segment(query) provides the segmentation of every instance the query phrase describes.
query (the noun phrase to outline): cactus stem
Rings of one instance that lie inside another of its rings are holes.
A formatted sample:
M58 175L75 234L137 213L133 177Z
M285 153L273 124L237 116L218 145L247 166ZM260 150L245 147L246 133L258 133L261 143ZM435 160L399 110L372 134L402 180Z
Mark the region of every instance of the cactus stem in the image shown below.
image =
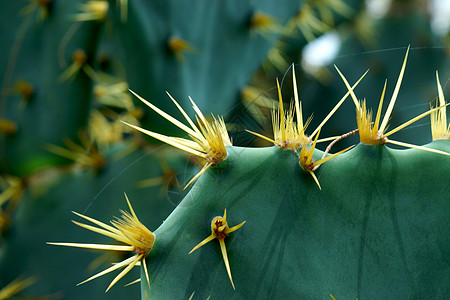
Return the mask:
M112 238L129 245L112 245L94 244L72 243L59 243L47 242L47 244L55 245L112 251L133 251L135 255L119 263L115 264L111 267L93 276L78 284L80 285L118 269L126 266L126 268L119 273L110 284L106 290L106 292L135 266L142 261L147 281L150 288L148 272L145 261L145 257L149 254L153 247L155 239L155 235L142 224L137 217L126 194L125 197L131 213L121 210L122 215L122 219L111 220L111 224L115 227L111 226L94 219L75 212L76 215L89 221L100 227L97 227L73 221L77 225L81 227L92 231Z
M222 217L218 216L214 218L211 223L211 228L212 232L210 236L209 236L194 247L189 253L190 254L199 248L211 241L217 238L219 241L221 251L226 268L230 281L234 290L235 288L231 274L228 257L224 240L227 235L232 232L237 230L244 225L245 221L235 226L229 228L226 219L226 208Z

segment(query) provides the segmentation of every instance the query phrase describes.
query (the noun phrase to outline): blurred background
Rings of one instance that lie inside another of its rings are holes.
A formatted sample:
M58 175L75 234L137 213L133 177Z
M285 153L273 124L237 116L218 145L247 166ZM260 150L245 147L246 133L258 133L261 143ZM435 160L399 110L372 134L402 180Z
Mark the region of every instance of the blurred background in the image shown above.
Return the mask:
M77 211L106 223L127 206L123 194L127 193L141 222L154 231L180 202L188 191L182 189L203 162L134 131L122 124L120 119L166 135L185 137L184 133L142 104L127 91L132 90L178 119L183 118L166 93L170 93L193 118L189 95L204 113L224 116L234 145L252 147L270 146L267 142L248 134L247 129L272 137L271 111L277 100L276 77L280 79L285 106L292 100L292 65L294 65L305 119L312 115L313 119L306 133L311 133L348 90L332 65L337 65L352 85L369 68L369 73L355 90L358 98L367 100L368 107L377 108L384 82L387 78L386 99L390 99L408 46L411 46L403 82L390 124L395 127L430 108L437 96L436 70L447 99L450 93L450 2L446 0L348 0L287 0L283 1L257 0L109 0L34 0L14 1L0 0L0 299L130 299L140 297L139 283L128 287L120 286L139 278L139 270L134 270L105 295L104 291L116 274L108 275L77 287L76 284L123 258L121 253L104 254L86 250L48 246L46 242L79 242L110 243L108 239L74 225L70 221L80 219L70 212ZM356 128L354 103L349 98L321 131L321 137L340 135ZM428 117L395 134L395 140L423 145L431 142L430 122ZM358 136L338 142L332 152L358 142Z

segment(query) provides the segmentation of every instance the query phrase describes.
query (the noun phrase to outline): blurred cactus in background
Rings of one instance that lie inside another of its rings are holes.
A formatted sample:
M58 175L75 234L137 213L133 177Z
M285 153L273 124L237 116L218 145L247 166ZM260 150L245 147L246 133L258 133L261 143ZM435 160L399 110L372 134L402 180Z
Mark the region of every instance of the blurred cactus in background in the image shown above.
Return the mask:
M446 182L450 171L449 123L446 114L450 88L450 12L445 0L377 1L310 0L262 1L236 0L159 1L147 0L27 0L3 2L0 18L0 299L216 299L220 298L391 299L441 299L450 294L449 240L450 196ZM107 252L57 247L46 243L94 244ZM151 246L138 237L143 225L155 236ZM115 271L78 286L80 282L107 269ZM428 115L411 124L405 122L427 111ZM386 146L393 128L397 144ZM386 117L377 110L380 99L386 98L380 106ZM124 261L122 271L112 265ZM420 146L405 151L404 144ZM123 219L114 218L122 208ZM123 199L126 192L130 206Z

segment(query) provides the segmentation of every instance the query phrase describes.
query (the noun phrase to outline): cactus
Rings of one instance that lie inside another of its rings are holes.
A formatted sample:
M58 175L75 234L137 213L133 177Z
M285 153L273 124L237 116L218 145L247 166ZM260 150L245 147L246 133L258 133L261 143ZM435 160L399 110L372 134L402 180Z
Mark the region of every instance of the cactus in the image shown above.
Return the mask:
M340 298L398 297L423 298L431 292L439 299L449 292L447 282L438 278L448 278L448 268L442 266L442 249L446 249L446 233L436 228L446 227L449 205L445 184L442 180L450 170L449 160L442 155L450 156L448 141L436 141L426 146L410 150L392 150L383 145L389 140L381 133L386 126L397 96L406 63L406 56L395 91L379 130L380 108L373 126L370 120L358 122L361 144L329 161L318 171L322 187L318 190L306 175L302 161L306 152L314 151L316 156L323 154L312 146L304 145L298 155L293 151L284 151L281 146L261 149L227 147L228 156L226 165L212 168L199 179L182 203L155 232L157 241L148 261L148 268L155 274L150 276L151 289L142 279L143 294L156 298L172 298L187 297L192 292L201 297L242 297L275 298L293 295L324 299L330 293ZM196 259L186 256L186 250L206 232L208 222L221 208L225 209L224 217L212 218L212 235L192 249L190 254L200 246L206 246ZM228 209L228 220L246 220L246 225L239 233L228 238L228 255L224 243L225 236L242 225L228 229L225 215ZM218 238L231 286L221 265L219 252L204 244L214 238ZM365 105L355 101L358 120L363 112L367 116ZM420 118L445 107L440 106L406 123L401 128ZM294 113L275 115L274 121L289 119ZM234 282L231 277L230 264L234 265ZM430 236L437 245L428 245ZM432 278L424 278L421 274L433 274ZM178 270L189 270L190 277ZM386 289L395 279L395 287ZM438 81L439 95L442 100L441 87ZM222 228L223 232L219 238L218 228ZM382 108L383 94L378 107ZM354 94L344 77L350 92ZM244 182L243 177L253 179ZM204 215L202 223L197 219ZM421 150L438 153L428 154Z
M134 126L132 127L190 153L203 144L205 153L214 153L221 159L208 164L194 179L199 179L182 202L152 235L147 262L141 261L141 298L185 298L191 295L205 297L252 297L271 298L295 295L322 298L330 294L344 298L369 298L382 293L384 298L405 296L423 298L431 291L438 297L442 297L449 292L446 283L435 278L448 278L448 268L442 267L442 250L445 246L446 231L436 230L446 224L449 205L444 183L440 181L450 170L448 141L436 141L426 146L416 146L411 150L392 150L384 145L393 140L386 138L399 129L383 134L397 98L406 64L406 54L394 93L382 122L380 118L384 95L383 91L374 125L364 103L358 102L352 88L341 73L355 103L361 144L345 153L341 152L317 160L324 152L315 149L321 126L314 133L314 144L309 140L293 149L286 147L289 143L286 126L297 126L290 121L294 115L300 116L298 97L287 113L283 113L281 95L279 113L273 113L275 135L282 135L272 141L277 147L261 148L244 148L227 145L225 155L215 145L223 145L223 129L215 118L209 123L193 102L203 134L209 137L207 145L202 143L200 132L179 105L174 101L193 129L188 128L150 103L146 104L170 121L191 134L198 145L185 140L163 136ZM116 246L139 253L122 263L134 263L141 258L139 247ZM441 111L446 105L441 105L398 127L402 128L427 115ZM64 243L51 244L79 247L100 247L96 245ZM215 238L219 241L220 253L209 245ZM131 265L121 272L108 288L129 271ZM441 103L445 103L439 81L438 87ZM396 289L384 289L396 279ZM431 278L423 278L422 274L435 273ZM213 217L222 207L224 215ZM206 238L200 238L209 230L213 232ZM149 240L143 233L137 240ZM430 236L437 245L428 245ZM315 176L313 171L323 164ZM229 228L228 222L239 224ZM106 228L102 223L89 219L99 225ZM427 224L431 218L434 225ZM222 267L222 258L226 271Z
M445 95L448 64L444 49L430 47L430 41L438 41L429 28L430 20L410 4L393 1L391 9L378 21L367 15L362 1L287 1L281 5L272 1L197 1L189 4L174 0L159 3L121 0L31 0L8 3L0 13L0 44L0 71L2 75L0 108L0 298L33 297L116 299L140 297L144 299L287 298L361 299L368 298L442 298L450 292L446 265L448 201L444 180L450 169ZM339 69L336 73L331 65L311 74L300 63L303 48L318 36L337 29L342 39L341 52L334 61ZM391 83L401 67L399 50L411 43L408 67L405 58L397 85ZM379 99L382 94L376 115L370 111L373 98ZM46 244L91 248L86 251ZM389 106L381 102L392 95ZM399 146L413 149L401 150L389 148ZM114 218L122 207L122 218ZM266 142L274 146L257 148ZM363 52L388 48L390 51ZM404 32L420 32L411 37ZM392 42L393 31L399 36Z

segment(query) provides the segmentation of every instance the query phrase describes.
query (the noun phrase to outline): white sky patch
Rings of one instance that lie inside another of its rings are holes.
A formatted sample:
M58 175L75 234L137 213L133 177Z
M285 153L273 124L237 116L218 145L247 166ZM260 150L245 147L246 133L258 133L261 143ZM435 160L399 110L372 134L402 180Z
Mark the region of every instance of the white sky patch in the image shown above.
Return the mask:
M432 15L431 25L434 32L440 35L446 35L450 29L450 0L432 0L429 4L429 9Z
M341 43L339 36L336 32L331 32L333 33L328 33L321 36L306 45L303 50L302 61L302 65L307 72L314 73L318 69L331 63L338 53Z
M384 17L388 10L391 4L391 0L366 0L366 5L367 11L369 15L370 16L378 19ZM445 0L443 1L447 1L449 0Z

